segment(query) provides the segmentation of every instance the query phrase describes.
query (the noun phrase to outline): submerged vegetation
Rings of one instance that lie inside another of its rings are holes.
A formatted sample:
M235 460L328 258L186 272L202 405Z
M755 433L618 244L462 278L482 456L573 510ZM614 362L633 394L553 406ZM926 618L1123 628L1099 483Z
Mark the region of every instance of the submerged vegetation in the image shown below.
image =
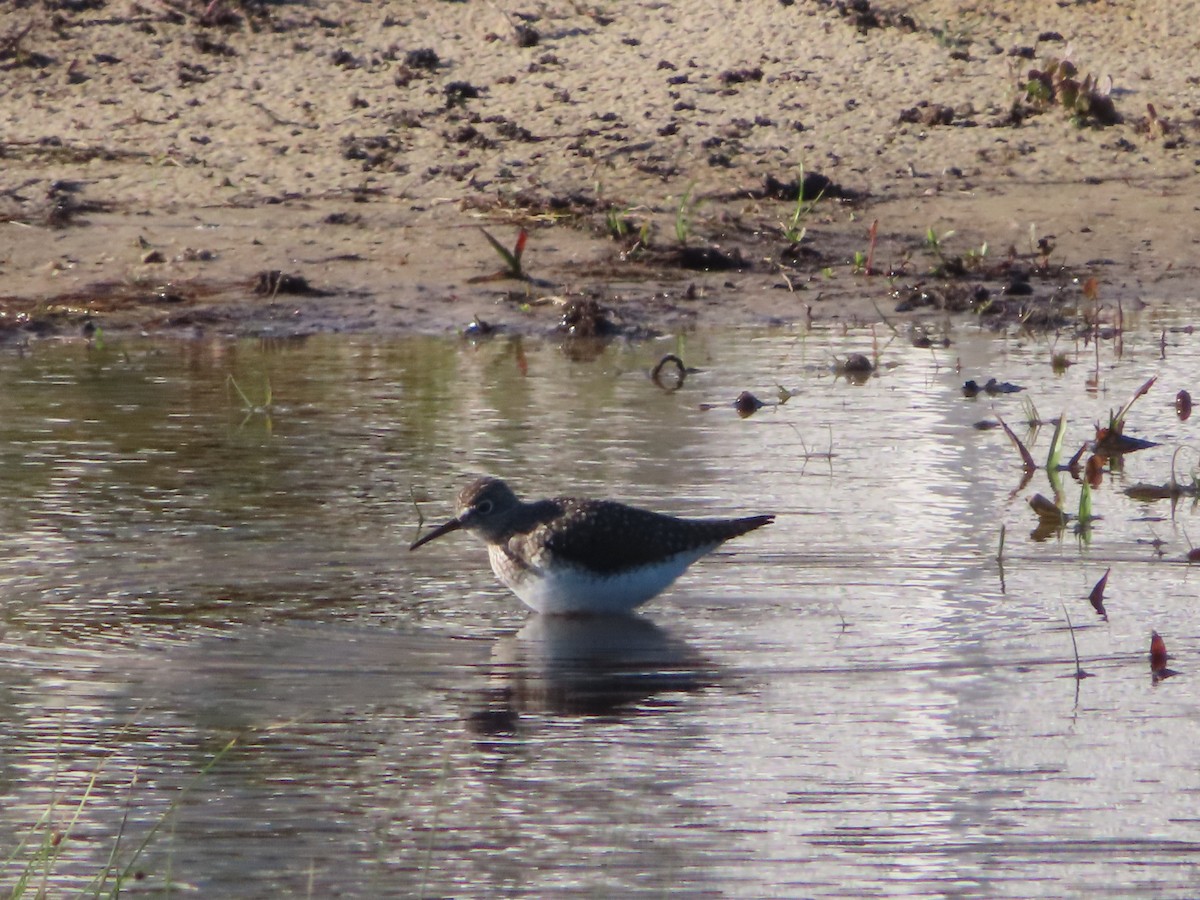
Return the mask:
M168 895L179 889L172 881L169 868L150 880L141 864L147 853L163 837L191 792L242 740L240 736L231 739L214 752L194 776L174 793L163 812L140 834L128 830L137 792L144 787L135 776L127 786L128 800L104 862L90 877L77 871L70 876L71 891L82 897L116 897L131 890L135 882L141 890L150 885ZM116 752L112 751L95 766L75 801L67 801L55 793L40 817L20 840L2 864L12 879L8 886L10 898L66 896L68 890L60 882L60 864L77 841L77 829L86 811L96 803L105 767Z

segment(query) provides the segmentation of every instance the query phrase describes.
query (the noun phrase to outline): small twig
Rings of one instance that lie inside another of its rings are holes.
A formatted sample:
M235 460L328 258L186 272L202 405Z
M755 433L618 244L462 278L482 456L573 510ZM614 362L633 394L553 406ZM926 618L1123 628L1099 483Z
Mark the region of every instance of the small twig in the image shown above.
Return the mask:
M417 527L419 532L423 528L424 522L423 514L417 500L413 486L410 483L409 488L410 499L417 514Z
M259 109L267 115L274 124L282 126L306 128L307 129L317 129L319 126L313 123L309 123L301 122L284 118L274 112L261 102L255 101L250 101L250 105Z
M14 56L17 54L18 46L22 39L30 33L34 26L34 22L32 19L26 26L5 37L0 44L0 58L4 58L10 54Z
M1061 604L1066 619L1072 644L1076 668L1074 676L1077 681L1090 676L1090 674L1082 669L1076 640L1074 633L1074 628L1065 604Z

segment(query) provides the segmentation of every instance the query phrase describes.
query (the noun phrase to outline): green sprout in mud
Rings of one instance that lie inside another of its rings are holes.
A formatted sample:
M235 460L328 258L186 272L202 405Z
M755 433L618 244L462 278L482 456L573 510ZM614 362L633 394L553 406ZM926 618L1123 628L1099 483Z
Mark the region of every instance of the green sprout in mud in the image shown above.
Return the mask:
M965 255L963 261L965 266L969 269L977 270L981 269L986 261L989 249L989 244L985 240L978 249L973 248L968 250Z
M528 234L524 227L520 229L513 248L511 251L502 244L484 228L480 227L480 230L491 246L504 262L506 269L497 274L501 276L519 280L529 280L522 266L522 258L528 238Z
M688 186L677 205L674 225L676 238L682 246L687 244L691 233L692 221L698 202L693 197L694 184Z
M852 274L863 274L866 270L867 255L865 251L859 250L854 253L852 264Z
M797 184L797 196L792 213L787 222L780 224L784 239L793 244L797 244L804 240L807 229L805 224L824 195L824 187L812 199L806 199L804 190L805 178L805 170L801 164Z
M632 224L627 215L627 210L620 210L615 207L611 207L606 211L605 224L606 231L613 239L622 240L629 234Z
M643 218L640 223L630 215L638 208L610 206L605 212L604 232L614 241L622 245L622 258L627 259L635 258L649 247L652 226L649 220Z
M925 237L925 246L944 266L947 261L944 252L944 241L954 235L955 231L951 230L939 235L933 227L928 226Z

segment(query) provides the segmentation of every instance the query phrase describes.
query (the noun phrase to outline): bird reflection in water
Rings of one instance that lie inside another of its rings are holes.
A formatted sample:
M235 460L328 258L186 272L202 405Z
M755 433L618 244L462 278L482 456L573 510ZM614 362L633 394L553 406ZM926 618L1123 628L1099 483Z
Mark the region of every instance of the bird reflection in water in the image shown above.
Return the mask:
M656 624L635 616L534 616L521 630L498 639L492 653L492 686L487 690L484 706L469 716L468 727L477 734L496 735L516 732L520 714L599 716L615 714L665 693L692 691L716 682L716 669L683 641L673 638Z

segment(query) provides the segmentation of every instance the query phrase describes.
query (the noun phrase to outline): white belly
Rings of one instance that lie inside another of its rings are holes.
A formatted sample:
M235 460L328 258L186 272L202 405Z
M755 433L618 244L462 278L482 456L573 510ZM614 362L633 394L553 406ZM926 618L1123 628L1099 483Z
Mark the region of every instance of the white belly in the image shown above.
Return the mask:
M509 578L493 557L493 571L525 604L539 613L552 614L617 614L629 612L665 590L695 561L717 546L713 545L678 554L655 564L608 576L598 576L586 570L571 566L559 566L548 569L523 569L516 578ZM497 549L489 547L489 556L500 553Z

